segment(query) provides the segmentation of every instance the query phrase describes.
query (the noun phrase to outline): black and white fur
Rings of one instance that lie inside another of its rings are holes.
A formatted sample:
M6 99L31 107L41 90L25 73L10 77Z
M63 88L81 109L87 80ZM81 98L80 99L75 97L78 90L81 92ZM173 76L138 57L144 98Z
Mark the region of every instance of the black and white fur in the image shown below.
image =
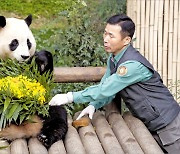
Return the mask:
M29 27L32 21L32 17L30 14L25 20L14 18L5 18L4 16L0 16L0 58L4 59L7 58L15 59L19 61L19 62L26 61L31 57L34 55L36 47L36 43L33 35Z
M5 18L4 16L0 16L0 58L4 59L9 58L18 60L20 62L26 62L30 61L33 56L35 56L35 61L41 74L48 72L53 72L53 59L51 53L45 50L39 51L40 52L35 52L36 47L36 43L33 35L29 27L32 22L32 17L30 14L26 19L22 20L23 19L11 18ZM3 137L9 140L13 140L17 138L23 138L36 137L48 148L55 142L64 138L66 134L68 129L67 122L67 113L65 109L61 106L49 106L49 117L44 117L40 115L40 116L35 115L33 119L33 123L24 121L24 123L20 125L12 124L8 126L4 129L0 131L0 137Z

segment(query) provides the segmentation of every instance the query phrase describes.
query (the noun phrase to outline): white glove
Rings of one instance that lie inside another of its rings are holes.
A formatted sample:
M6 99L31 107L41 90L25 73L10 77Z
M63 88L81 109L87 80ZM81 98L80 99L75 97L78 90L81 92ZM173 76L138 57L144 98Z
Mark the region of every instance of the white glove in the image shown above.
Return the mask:
M73 97L72 92L68 92L67 94L57 94L50 100L49 105L52 106L61 105L71 103L73 102Z
M95 107L92 105L90 105L86 107L80 114L77 118L76 120L78 120L82 117L87 114L89 114L89 117L91 120L95 111Z

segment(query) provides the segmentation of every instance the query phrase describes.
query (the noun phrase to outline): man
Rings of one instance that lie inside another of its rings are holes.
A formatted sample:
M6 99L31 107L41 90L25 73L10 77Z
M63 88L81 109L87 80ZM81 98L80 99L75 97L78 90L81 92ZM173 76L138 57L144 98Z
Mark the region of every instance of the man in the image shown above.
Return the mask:
M136 49L132 47L131 42L135 29L135 25L129 17L125 15L115 15L110 18L107 22L103 36L104 40L104 47L106 52L110 53L107 63L107 70L101 81L98 85L91 86L81 91L75 92L69 92L66 94L58 94L52 98L49 105L60 105L69 103L74 102L90 102L88 107L85 108L81 113L78 118L79 119L84 115L88 114L91 119L95 110L100 108L112 101L116 96L120 96L126 104L129 109L135 117L139 118L148 128L164 151L173 154L180 154L180 107L168 90L163 84L160 75L155 71L153 67Z

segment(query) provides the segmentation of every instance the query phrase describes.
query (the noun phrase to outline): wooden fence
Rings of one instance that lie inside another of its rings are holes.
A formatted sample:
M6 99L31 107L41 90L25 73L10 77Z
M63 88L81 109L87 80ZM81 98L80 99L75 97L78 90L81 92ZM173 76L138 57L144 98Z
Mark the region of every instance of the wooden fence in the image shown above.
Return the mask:
M144 55L153 65L155 69L159 72L163 79L164 84L168 86L177 83L180 79L180 64L180 49L180 0L127 0L127 15L132 18L136 25L136 30L134 38L137 39L133 42L134 47L138 48L142 55ZM176 84L172 89L172 94L176 94L176 98L179 97Z

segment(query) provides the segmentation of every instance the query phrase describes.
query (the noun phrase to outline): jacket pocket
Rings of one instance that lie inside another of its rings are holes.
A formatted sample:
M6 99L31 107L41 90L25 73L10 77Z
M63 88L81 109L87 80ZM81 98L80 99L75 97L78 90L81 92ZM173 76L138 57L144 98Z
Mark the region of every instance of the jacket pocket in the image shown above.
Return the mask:
M157 131L157 133L159 136L164 146L165 145L171 144L173 143L177 140L180 139L180 130L179 126L180 120L180 112L177 117L169 124L165 127Z
M153 120L159 117L160 114L159 113L157 109L153 106L152 107L151 103L146 99L140 102L133 103L132 108L133 111L139 119L141 119L145 124L148 123Z

